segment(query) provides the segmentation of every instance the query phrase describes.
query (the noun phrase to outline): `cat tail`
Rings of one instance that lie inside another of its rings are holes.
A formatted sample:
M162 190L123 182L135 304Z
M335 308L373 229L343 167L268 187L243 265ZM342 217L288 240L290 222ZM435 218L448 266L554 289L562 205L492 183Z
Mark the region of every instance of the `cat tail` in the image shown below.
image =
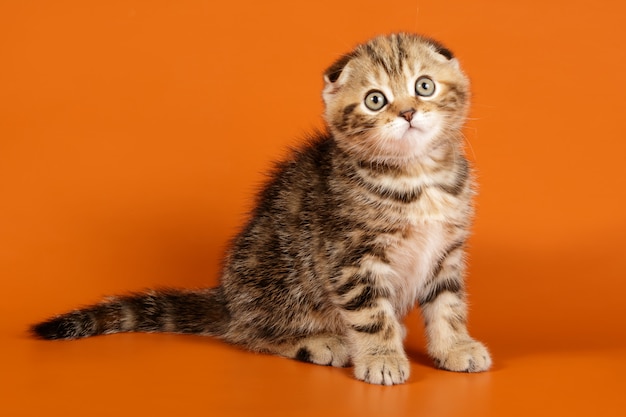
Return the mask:
M164 332L220 336L226 333L230 317L221 287L200 290L187 290L165 289L112 297L100 303L59 315L32 326L30 331L38 338L51 340L60 339L78 339L97 335L124 332Z

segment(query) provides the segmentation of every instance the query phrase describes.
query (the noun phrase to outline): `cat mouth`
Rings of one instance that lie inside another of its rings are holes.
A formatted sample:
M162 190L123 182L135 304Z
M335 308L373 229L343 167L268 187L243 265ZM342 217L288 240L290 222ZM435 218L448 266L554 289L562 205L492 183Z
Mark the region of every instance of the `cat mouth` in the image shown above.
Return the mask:
M426 133L426 129L422 126L410 124L406 132L415 131Z
M405 121L404 123L393 126L388 137L398 142L398 144L402 143L410 148L412 148L421 143L429 141L432 136L433 131L433 127L423 123L419 123L414 120L410 124Z
M419 125L415 125L411 124L406 130L402 136L407 138L411 137L415 137L416 135L421 136L428 134L429 130L427 127Z
M431 141L435 133L433 127L426 126L420 125L411 125L400 135L398 139L407 146L412 149L420 148Z

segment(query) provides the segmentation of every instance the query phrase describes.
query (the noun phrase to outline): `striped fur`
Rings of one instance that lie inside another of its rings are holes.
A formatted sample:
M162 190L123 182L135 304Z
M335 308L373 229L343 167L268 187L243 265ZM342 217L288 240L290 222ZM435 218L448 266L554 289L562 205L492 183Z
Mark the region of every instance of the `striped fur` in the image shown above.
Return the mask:
M391 385L406 382L411 369L402 345L404 331L401 320L417 302L423 311L430 353L438 367L456 371L484 371L492 363L485 347L468 336L464 278L464 252L473 213L471 201L474 191L471 169L464 155L460 131L468 109L469 85L451 52L434 41L414 35L400 34L376 38L337 60L325 73L324 101L328 132L316 134L287 160L277 165L258 197L254 211L227 251L219 287L201 290L162 290L111 298L99 304L58 316L33 326L34 333L45 339L70 339L127 331L188 333L213 336L254 351L270 353L312 363L337 366L354 365L355 377L370 383ZM416 94L415 81L422 76L432 77L436 92L427 98ZM388 100L380 110L370 110L363 99L373 90L380 91Z

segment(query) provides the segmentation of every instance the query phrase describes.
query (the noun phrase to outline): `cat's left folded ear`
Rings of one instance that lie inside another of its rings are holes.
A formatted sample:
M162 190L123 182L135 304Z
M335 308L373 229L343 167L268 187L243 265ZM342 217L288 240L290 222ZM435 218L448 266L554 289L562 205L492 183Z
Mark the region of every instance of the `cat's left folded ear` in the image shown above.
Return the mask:
M454 56L453 52L441 44L435 41L431 40L431 45L440 58L441 61L446 61L450 64L456 69L460 69L460 65L458 59Z

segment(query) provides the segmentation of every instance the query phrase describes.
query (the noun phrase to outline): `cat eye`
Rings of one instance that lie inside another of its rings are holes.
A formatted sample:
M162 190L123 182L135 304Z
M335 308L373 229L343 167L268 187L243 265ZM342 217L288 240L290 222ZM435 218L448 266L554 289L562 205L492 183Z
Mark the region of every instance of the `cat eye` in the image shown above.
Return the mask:
M417 95L424 97L428 97L432 96L435 92L435 84L431 77L423 76L418 78L415 85L415 90Z
M365 106L369 109L373 111L377 111L383 108L387 104L387 100L385 96L382 92L378 91L372 91L366 95L364 102Z

